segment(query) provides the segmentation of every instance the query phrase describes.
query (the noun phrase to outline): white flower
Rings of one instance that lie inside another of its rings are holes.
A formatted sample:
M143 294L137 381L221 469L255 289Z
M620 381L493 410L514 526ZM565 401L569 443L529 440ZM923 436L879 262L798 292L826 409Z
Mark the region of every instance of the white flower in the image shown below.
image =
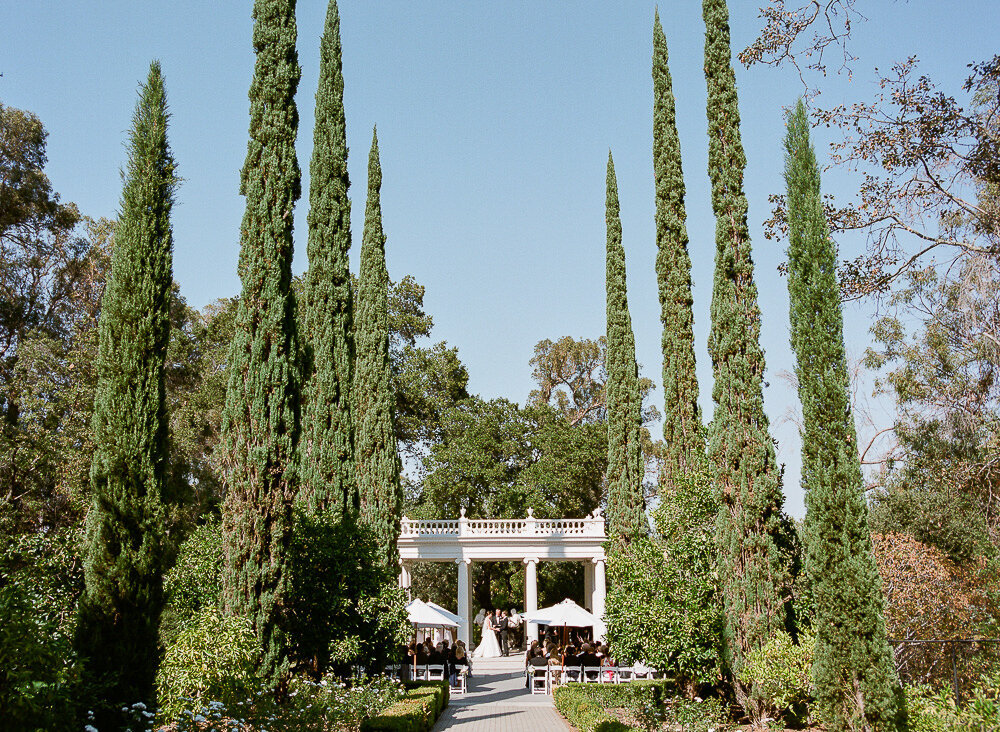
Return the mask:
M94 726L87 724L84 728L84 732L98 732L97 728L93 727Z

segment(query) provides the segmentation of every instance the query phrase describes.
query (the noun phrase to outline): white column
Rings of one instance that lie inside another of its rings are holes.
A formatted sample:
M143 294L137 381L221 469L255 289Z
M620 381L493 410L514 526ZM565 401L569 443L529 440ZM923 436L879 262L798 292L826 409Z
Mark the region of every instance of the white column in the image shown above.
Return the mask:
M466 646L471 649L470 614L470 566L471 560L462 558L455 560L458 565L457 614L463 618L458 630L459 639L465 642Z
M588 610L593 611L594 605L594 563L590 560L583 562L584 570L584 604Z
M406 591L407 597L409 600L409 592L411 585L412 578L410 565L401 561L400 566L399 586Z
M531 557L523 559L526 565L525 574L525 612L532 612L538 610L537 577L537 568L538 558ZM527 642L538 639L538 629L539 627L537 623L526 623L525 629Z
M605 608L606 587L605 568L605 560L596 558L593 560L594 566L594 571L593 614L600 619L600 623L594 630L595 639L600 639L604 638L606 629L603 619Z

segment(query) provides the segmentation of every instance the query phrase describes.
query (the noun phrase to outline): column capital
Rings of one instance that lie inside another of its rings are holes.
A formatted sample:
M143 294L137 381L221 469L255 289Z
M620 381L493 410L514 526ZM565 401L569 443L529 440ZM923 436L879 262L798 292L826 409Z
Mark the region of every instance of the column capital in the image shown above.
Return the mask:
M463 562L467 565L471 565L472 559L463 557L462 557L454 559L454 563L458 564L462 564Z
M526 557L522 560L524 564L534 563L535 564L539 563L539 558L537 557Z
M596 565L599 564L605 564L606 562L606 558L604 557L594 557L590 559L590 562Z

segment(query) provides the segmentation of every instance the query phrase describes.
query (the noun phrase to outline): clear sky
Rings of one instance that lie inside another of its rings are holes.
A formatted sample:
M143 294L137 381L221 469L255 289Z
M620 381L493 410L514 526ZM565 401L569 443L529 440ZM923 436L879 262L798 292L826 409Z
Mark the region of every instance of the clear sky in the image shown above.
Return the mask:
M661 357L655 274L654 203L651 149L652 87L650 72L654 3L640 0L609 2L474 2L467 0L340 0L356 265L363 221L367 155L373 125L378 124L383 173L382 205L390 276L412 275L427 288L425 304L435 321L434 338L456 346L470 371L472 392L523 401L532 387L528 363L537 340L567 336L595 338L604 332L605 165L609 148L615 156L629 274L629 298L640 361L646 374L660 381ZM56 190L91 217L116 215L124 146L138 87L154 57L162 62L172 114L170 139L183 181L174 211L175 275L188 302L197 307L240 291L236 268L243 202L237 187L247 143L248 91L253 65L250 2L187 0L38 0L0 3L0 102L37 113L49 131L48 172ZM777 272L785 247L763 239L762 223L768 216L767 195L781 190L783 108L793 104L802 88L792 72L759 67L747 72L737 63L743 139L749 161L746 179L770 385L764 392L785 473L788 510L802 516L797 429L781 417L797 398L775 375L794 366L788 342L787 285ZM999 14L991 1L860 3L870 22L855 27L855 74L829 77L824 102L869 99L875 92L873 70L916 53L925 71L958 93L967 65L994 55ZM706 349L715 230L709 201L701 3L689 0L660 5L673 75L686 181L701 398L706 417L711 416L711 367ZM300 158L306 191L324 0L298 0ZM749 44L760 28L756 0L729 0L734 52ZM871 305L848 307L848 349L857 356L867 347ZM305 270L305 196L296 212L296 271ZM855 181L841 173L826 177L826 191L849 197ZM842 256L853 256L861 242L841 241Z

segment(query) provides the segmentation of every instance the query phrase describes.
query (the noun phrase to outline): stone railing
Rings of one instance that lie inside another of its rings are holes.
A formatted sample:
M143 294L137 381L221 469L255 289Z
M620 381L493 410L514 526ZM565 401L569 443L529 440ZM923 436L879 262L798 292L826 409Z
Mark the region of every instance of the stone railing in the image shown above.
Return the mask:
M605 522L599 507L589 516L582 519L536 519L533 515L533 509L528 508L526 519L467 519L463 508L459 520L411 520L404 516L401 521L401 538L438 537L522 537L575 536L597 538L605 538Z

